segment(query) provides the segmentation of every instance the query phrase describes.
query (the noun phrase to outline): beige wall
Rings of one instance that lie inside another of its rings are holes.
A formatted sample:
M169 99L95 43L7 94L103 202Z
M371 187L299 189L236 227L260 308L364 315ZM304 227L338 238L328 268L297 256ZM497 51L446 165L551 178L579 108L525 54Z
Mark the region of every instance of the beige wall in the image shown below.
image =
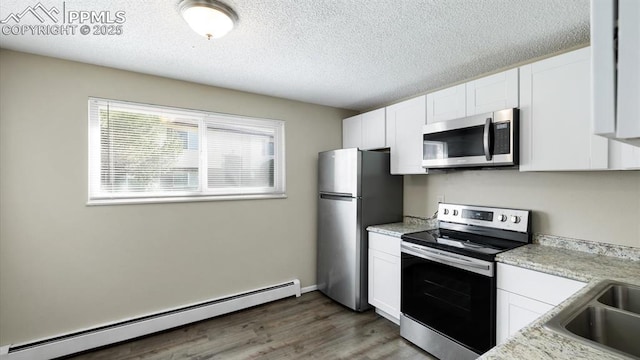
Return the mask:
M315 202L317 152L340 147L341 119L353 113L336 109L61 60L1 50L0 59L0 345L23 342L95 325L297 278L306 286L315 284ZM286 124L287 199L87 207L87 100L91 96L284 120Z
M465 171L424 175L405 176L404 207L405 215L430 216L437 210L438 196L444 196L445 202L530 209L534 210L533 223L533 232L622 245L640 247L640 171L524 173L512 170L478 171Z

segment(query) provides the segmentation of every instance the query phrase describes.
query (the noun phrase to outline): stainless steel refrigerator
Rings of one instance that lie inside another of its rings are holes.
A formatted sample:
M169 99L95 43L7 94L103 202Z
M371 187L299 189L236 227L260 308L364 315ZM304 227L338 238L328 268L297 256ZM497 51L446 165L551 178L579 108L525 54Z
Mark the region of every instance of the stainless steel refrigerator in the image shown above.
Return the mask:
M371 225L389 223L402 221L403 201L403 177L390 175L389 154L383 152L363 151L356 149L341 149L319 153L318 166L318 191L317 268L317 284L320 291L337 302L356 311L363 311L369 308L367 279L368 257L368 235L366 228Z

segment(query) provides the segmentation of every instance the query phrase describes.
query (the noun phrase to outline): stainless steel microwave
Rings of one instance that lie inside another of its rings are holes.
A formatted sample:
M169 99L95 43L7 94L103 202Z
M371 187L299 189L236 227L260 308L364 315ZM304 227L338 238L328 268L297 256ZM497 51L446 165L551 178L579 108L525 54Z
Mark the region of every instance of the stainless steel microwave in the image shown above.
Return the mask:
M518 149L519 144L518 109L514 108L458 119L431 123L424 126L423 135L423 157L422 166L426 168L490 167L517 165L519 156Z

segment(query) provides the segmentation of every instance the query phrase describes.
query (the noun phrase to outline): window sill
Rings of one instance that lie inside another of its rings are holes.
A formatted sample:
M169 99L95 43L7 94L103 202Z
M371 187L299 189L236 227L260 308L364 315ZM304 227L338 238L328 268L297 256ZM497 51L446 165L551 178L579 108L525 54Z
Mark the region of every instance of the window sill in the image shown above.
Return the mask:
M130 198L108 199L95 199L87 201L86 206L92 206L138 204L174 203L192 202L215 201L251 200L270 199L287 199L287 194L252 194L250 195L231 195L209 196L196 196L168 197L146 198Z

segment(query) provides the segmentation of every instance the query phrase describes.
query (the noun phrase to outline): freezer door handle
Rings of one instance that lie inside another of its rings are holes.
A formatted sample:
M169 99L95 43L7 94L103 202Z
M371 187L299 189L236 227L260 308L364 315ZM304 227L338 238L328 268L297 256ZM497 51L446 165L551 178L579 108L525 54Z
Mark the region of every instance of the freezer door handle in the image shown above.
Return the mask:
M320 198L324 199L333 200L338 200L349 201L354 198L353 194L347 193L320 193Z

